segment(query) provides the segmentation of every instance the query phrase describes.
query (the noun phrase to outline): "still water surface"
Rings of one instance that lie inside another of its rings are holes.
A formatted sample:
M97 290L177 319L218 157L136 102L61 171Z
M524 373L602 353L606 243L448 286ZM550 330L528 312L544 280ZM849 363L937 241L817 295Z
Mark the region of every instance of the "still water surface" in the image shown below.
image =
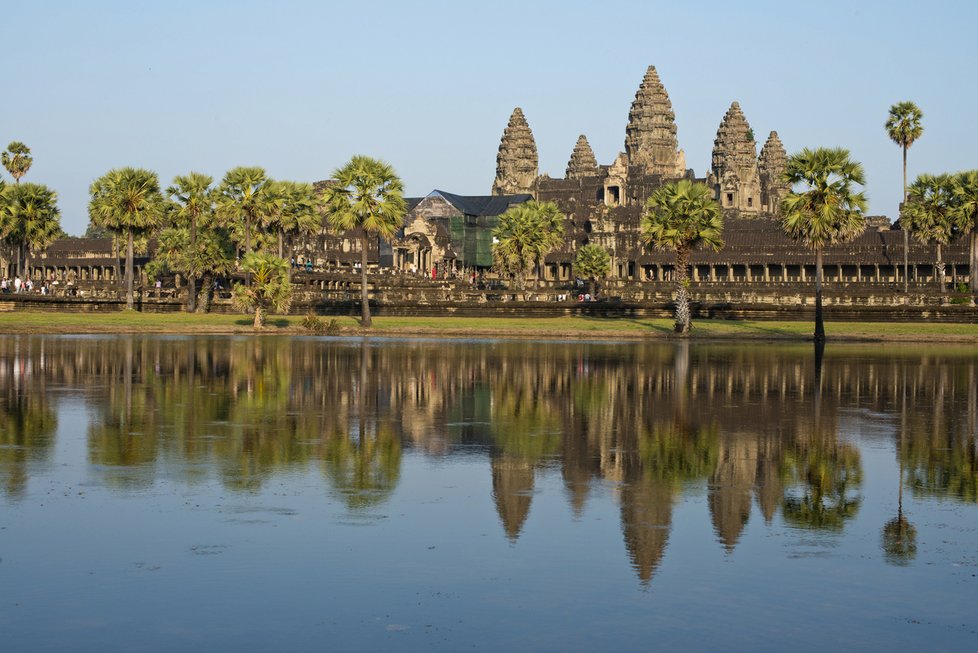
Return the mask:
M0 635L3 651L592 650L879 650L973 651L978 640L978 355L973 348L828 346L818 370L811 346L342 339L338 338L40 337L0 337Z

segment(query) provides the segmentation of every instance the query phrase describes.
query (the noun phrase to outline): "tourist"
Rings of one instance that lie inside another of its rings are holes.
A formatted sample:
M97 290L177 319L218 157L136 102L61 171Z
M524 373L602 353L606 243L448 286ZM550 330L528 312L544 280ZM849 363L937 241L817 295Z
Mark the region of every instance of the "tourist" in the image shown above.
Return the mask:
M0 281L0 293L6 294L9 293L9 283L7 278L3 277L2 281Z
M160 299L161 295L162 283L160 279L155 280L155 285L156 299Z
M22 289L22 281L19 275L15 277L14 284L14 289L15 293L20 293Z

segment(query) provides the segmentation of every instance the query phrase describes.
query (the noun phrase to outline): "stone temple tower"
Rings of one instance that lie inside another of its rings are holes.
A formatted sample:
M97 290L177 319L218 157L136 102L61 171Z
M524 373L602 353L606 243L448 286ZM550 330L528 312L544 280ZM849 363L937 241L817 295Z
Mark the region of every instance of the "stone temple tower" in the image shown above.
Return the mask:
M685 174L685 157L683 152L678 149L677 128L670 100L654 66L650 66L636 94L629 113L629 121L626 128L625 151L629 166L644 165L648 174L657 174L669 178L679 178Z
M785 149L776 131L772 131L762 149L758 163L761 187L761 202L764 209L773 214L779 213L781 200L790 189L790 185L784 181L782 177L787 164L787 157Z
M567 165L566 174L566 179L577 179L590 176L595 176L599 174L599 168L593 151L585 135L581 134L579 137Z
M712 179L721 206L724 210L735 209L744 214L757 214L762 210L760 182L754 135L737 101L733 102L720 124L715 141L712 156Z
M502 136L497 156L497 167L495 180L492 189L492 195L503 195L531 193L538 174L538 153L533 135L521 109L517 106L512 114Z

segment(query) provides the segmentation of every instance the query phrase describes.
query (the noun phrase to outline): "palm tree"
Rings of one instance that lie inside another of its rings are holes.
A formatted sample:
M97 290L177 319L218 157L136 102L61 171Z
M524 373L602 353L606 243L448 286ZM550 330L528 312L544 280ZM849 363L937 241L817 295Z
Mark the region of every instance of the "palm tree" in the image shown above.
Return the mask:
M322 221L318 212L315 192L311 184L288 181L271 182L269 190L273 205L269 224L278 231L278 256L290 261L293 253L293 240L296 235L309 234L322 228ZM291 279L291 266L288 274Z
M235 305L245 310L254 310L254 327L258 329L264 326L266 313L270 309L283 313L288 311L292 298L292 287L287 277L288 263L283 259L270 254L253 252L245 255L241 265L243 271L250 274L250 284L236 284L233 291L232 300Z
M705 184L684 180L664 185L652 193L647 202L641 225L643 242L650 248L655 247L676 252L675 279L677 288L675 322L675 331L685 337L689 335L691 323L688 289L690 284L689 277L690 254L695 247L704 246L717 251L723 247L722 235L723 225L720 209L711 189Z
M593 298L596 294L597 281L607 276L610 271L611 265L610 255L602 246L593 243L585 245L578 249L574 262L575 275L588 280L590 292Z
M891 105L885 127L891 140L902 148L903 160L903 202L907 201L907 152L909 148L923 134L923 127L921 123L923 115L921 110L912 102L906 101ZM909 234L903 228L904 244L904 292L908 293L908 262Z
M360 229L361 245L361 294L362 326L368 327L372 325L367 292L367 251L371 236L390 240L401 226L406 209L402 182L390 165L382 161L361 155L356 155L343 167L332 172L336 183L325 189L324 200L327 220L332 228L338 232Z
M18 276L30 275L30 255L32 251L44 249L54 241L61 233L60 220L60 211L57 206L57 194L44 185L32 183L27 183L6 187L2 192L2 202L0 202L0 236L9 243L16 253Z
M170 228L187 229L187 247L185 251L183 270L187 274L188 288L188 297L187 310L193 312L196 307L196 281L208 262L195 255L202 251L198 246L198 230L202 220L213 220L215 205L214 191L211 186L214 180L211 176L191 171L188 175L175 177L173 185L166 189L166 194L170 200L169 216L172 220Z
M783 179L793 187L782 201L782 227L789 237L802 241L816 252L816 303L814 340L818 342L825 340L822 306L822 290L823 278L822 259L824 247L831 244L850 241L862 233L865 227L864 212L868 203L864 192L855 190L855 185L865 185L865 177L862 165L850 159L848 150L840 148L821 148L814 150L807 148L789 157ZM798 185L804 187L799 192L793 189Z
M33 160L31 156L30 149L23 143L14 141L7 146L7 150L0 155L0 161L18 184L21 178L27 173L31 166Z
M236 167L227 172L218 190L217 209L219 216L234 229L242 228L244 233L236 232L235 237L236 243L243 244L244 254L252 252L253 248L252 238L254 229L264 227L273 209L272 199L268 191L270 181L262 167Z
M118 234L125 234L127 243L125 276L127 309L133 309L133 276L134 238L151 230L161 221L166 207L156 173L148 170L135 168L113 169L92 183L90 190L89 215L94 225L106 227Z
M917 177L908 190L908 197L901 214L901 222L905 223L905 229L910 232L922 243L936 245L936 262L937 278L943 302L946 289L945 268L942 258L942 246L946 246L958 233L956 221L958 213L955 206L954 179L948 174L936 175L922 174Z
M542 261L545 256L563 243L565 217L554 203L550 202L543 203L532 200L510 208L500 216L499 221L493 232L492 256L497 267L502 273L511 275L517 288L521 290L525 288L527 275L534 264L538 265L542 271Z
M956 220L961 231L969 233L969 283L973 304L975 294L978 290L978 283L975 278L978 273L978 169L958 174L955 180L954 189L956 209Z

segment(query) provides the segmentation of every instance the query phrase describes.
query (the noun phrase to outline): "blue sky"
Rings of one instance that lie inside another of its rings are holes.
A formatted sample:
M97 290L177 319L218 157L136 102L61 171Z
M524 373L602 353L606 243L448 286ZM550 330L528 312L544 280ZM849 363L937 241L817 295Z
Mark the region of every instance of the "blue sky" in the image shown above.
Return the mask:
M770 130L777 130L789 153L805 147L844 146L865 166L871 213L895 216L901 193L900 149L887 139L883 127L890 104L911 99L924 110L925 134L910 150L909 174L978 168L977 3L963 2L628 2L534 1L430 2L205 2L10 2L4 9L6 74L0 104L0 146L17 139L31 146L36 162L25 180L48 184L58 192L65 230L78 235L87 227L88 184L112 167L131 165L157 170L163 184L194 169L220 178L231 166L262 165L274 178L310 181L324 178L356 153L387 159L404 179L408 195L423 195L435 188L462 194L488 194L492 182L499 139L514 106L522 106L538 143L541 172L561 177L578 135L586 134L600 163L610 163L623 146L628 109L647 66L655 64L676 110L680 147L699 176L707 171L717 127L731 101L739 101L761 144Z

